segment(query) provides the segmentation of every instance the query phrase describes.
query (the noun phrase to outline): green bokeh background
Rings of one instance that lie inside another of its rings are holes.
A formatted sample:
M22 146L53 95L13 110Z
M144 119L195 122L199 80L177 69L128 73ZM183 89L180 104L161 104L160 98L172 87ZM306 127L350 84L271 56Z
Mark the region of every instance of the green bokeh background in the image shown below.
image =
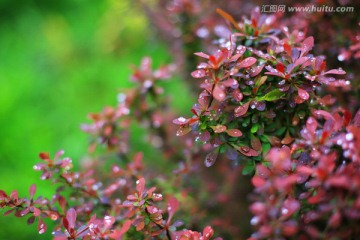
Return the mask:
M121 0L101 0L97 1L73 0L50 1L46 0L1 0L0 5L0 159L1 163L0 172L1 179L0 188L8 193L15 188L19 191L19 196L28 196L28 188L33 183L38 184L38 193L49 197L53 191L48 182L39 181L40 173L33 171L33 165L38 162L38 153L44 151L54 154L57 150L62 149L73 159L75 166L80 158L85 155L87 150L88 136L80 131L80 124L87 121L86 116L89 112L99 112L105 105L116 105L116 96L120 89L133 85L128 80L131 72L130 65L139 63L142 57L146 55L153 57L155 64L168 63L171 58L162 45L153 36L147 20L133 1ZM26 226L26 219L17 219L11 216L6 217L0 216L0 239L51 239L50 231L44 235L39 236L35 226ZM166 87L170 90L178 88L180 83L173 81ZM191 105L183 103L184 97L179 103L174 103L179 108ZM182 91L174 91L181 95ZM5 210L0 210L1 216Z

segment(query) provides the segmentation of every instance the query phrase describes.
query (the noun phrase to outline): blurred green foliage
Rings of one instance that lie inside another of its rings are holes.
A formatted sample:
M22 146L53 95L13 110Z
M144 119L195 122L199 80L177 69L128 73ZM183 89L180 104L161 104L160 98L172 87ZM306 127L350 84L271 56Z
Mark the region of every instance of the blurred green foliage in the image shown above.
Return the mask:
M132 1L117 0L97 1L73 0L50 1L46 0L2 0L0 4L0 156L1 165L0 172L1 179L0 188L8 192L14 189L19 190L19 196L28 196L28 187L35 182L38 187L38 195L52 196L53 190L49 182L39 181L40 173L33 171L33 165L38 162L38 153L43 151L50 152L52 157L58 149L65 149L65 155L72 158L76 167L82 156L86 155L88 136L79 130L80 123L87 121L86 116L89 112L97 112L107 105L115 105L118 89L132 86L128 80L131 72L130 65L139 63L144 54L153 57L156 65L170 61L170 54L152 37L145 17ZM0 217L0 239L51 239L50 232L40 237L36 231L36 227L26 225L26 219L17 219L10 217ZM170 84L170 91L178 86ZM180 103L174 103L179 107Z

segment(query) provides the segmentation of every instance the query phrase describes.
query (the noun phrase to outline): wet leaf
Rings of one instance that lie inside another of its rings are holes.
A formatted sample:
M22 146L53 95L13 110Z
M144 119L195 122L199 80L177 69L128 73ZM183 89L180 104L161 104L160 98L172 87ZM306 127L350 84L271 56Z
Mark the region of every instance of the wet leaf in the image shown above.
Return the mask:
M241 131L237 129L229 129L225 131L227 132L226 133L231 136L234 137L241 137L243 135Z
M47 226L44 221L40 218L39 217L38 224L38 230L39 234L42 234L46 232L47 228Z
M302 56L307 53L313 48L314 44L314 38L311 36L307 38L302 42L301 52L301 56Z
M220 102L221 102L225 99L226 95L225 91L218 85L220 84L216 84L214 87L213 93L212 93L214 98Z
M256 63L257 59L256 61L256 58L253 57L249 57L243 60L239 63L236 66L236 67L241 68L246 68L251 66Z
M223 125L218 125L214 126L211 126L211 127L214 131L216 133L221 133L225 131L226 131L227 127Z
M137 180L136 183L136 188L137 192L141 194L144 190L145 188L145 179L143 178L141 178Z
M259 101L275 101L280 99L286 94L282 92L278 89L274 89L263 96L255 98Z
M189 126L183 125L185 126L180 126L180 127L177 131L176 135L178 136L182 136L187 134L188 133L193 129Z
M218 149L216 149L207 154L205 158L204 163L206 167L210 167L215 163L219 153Z
M246 156L252 157L253 156L258 156L258 152L251 148L247 146L240 146L238 149L240 153L241 153Z
M324 73L324 75L327 74L331 74L342 75L347 73L342 69L340 68L338 69L333 69L328 71Z
M191 73L191 76L194 78L201 78L206 76L206 71L203 69L198 69L194 71Z
M67 212L66 214L66 218L68 222L68 225L70 229L74 229L76 224L76 216L77 218L76 210L74 208L70 208Z
M302 99L304 100L308 100L309 98L309 93L303 89L298 87L297 88L298 92L298 96Z
M245 105L239 106L236 108L235 107L234 113L235 117L239 117L245 115L247 113L250 102L246 102L248 103L243 104Z

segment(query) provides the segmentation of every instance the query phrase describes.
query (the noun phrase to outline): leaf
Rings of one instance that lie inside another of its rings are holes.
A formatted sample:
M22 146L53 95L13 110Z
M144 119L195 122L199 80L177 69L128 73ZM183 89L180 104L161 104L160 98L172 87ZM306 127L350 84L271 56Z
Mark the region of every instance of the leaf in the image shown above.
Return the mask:
M218 9L217 7L216 12L219 14L225 19L229 21L235 28L236 29L240 31L241 33L242 31L242 30L239 26L238 24L231 15L224 11L219 8Z
M140 197L141 195L141 193L144 191L145 187L145 179L143 178L141 178L137 180L136 183L136 189L139 194L140 192Z
M302 42L301 52L301 56L302 56L307 53L313 48L314 44L314 38L311 36L307 38Z
M43 160L45 160L50 158L49 153L48 153L43 152L39 154L39 157Z
M221 133L225 131L226 131L227 127L223 125L218 125L214 126L211 126L211 127L214 131L216 133Z
M194 55L207 59L209 59L209 55L206 54L202 52L195 52Z
M205 158L204 163L206 167L210 167L215 163L219 153L218 149L216 149L207 154Z
M32 199L36 191L36 185L34 184L32 184L29 189L30 194L30 198Z
M261 141L256 137L252 135L251 138L251 145L254 150L259 151L261 150L262 146Z
M191 76L194 78L201 78L206 76L206 71L203 69L198 69L194 71L191 73Z
M167 206L167 210L169 214L169 218L173 218L172 217L177 210L179 206L179 202L175 197L171 197L168 202Z
M69 229L73 229L75 228L77 213L76 215L76 210L74 208L70 208L67 212L66 214L66 218L68 222Z
M280 99L286 94L282 92L278 89L274 89L263 96L261 97L259 97L255 98L259 101L275 101Z
M309 98L309 93L303 89L298 87L297 88L298 92L298 96L302 99L304 100L308 100Z
M38 230L39 234L42 234L46 232L47 228L47 226L44 221L40 218L39 217L38 224Z
M342 69L340 68L338 69L333 69L328 71L324 73L324 75L327 74L331 74L342 75L347 73Z
M235 117L239 117L245 115L247 113L250 102L250 101L241 106L237 106L239 107L235 108L234 113Z
M212 93L214 98L220 102L221 102L225 99L226 95L224 90L218 85L220 84L216 84L214 87L213 93Z
M258 156L258 152L251 148L247 146L240 146L238 149L240 153L241 153L246 156L252 157L253 156Z
M256 58L252 57L249 57L245 59L236 65L236 67L241 68L246 68L251 66L256 63L257 59L256 61Z
M176 135L178 136L182 136L187 134L188 133L193 129L189 126L183 125L185 126L180 126L180 127L177 131Z
M206 240L210 239L214 234L214 229L213 231L212 227L208 226L206 226L203 231L203 239Z
M243 135L241 131L237 129L229 129L227 131L226 129L226 133L230 136L235 137L241 137Z
M278 63L276 66L276 70L277 70L282 73L286 72L285 71L285 68L283 64L282 63Z
M35 220L35 216L32 216L28 218L27 223L29 225L33 224Z

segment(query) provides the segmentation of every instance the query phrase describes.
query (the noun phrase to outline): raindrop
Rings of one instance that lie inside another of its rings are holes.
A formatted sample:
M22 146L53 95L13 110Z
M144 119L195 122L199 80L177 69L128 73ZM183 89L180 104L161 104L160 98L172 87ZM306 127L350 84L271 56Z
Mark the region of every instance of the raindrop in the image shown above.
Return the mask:
M146 80L145 82L144 80L143 86L146 88L150 88L152 85L152 81L150 80Z
M282 208L281 210L281 214L284 215L288 214L289 212L290 211L286 208Z
M257 110L260 111L264 111L266 107L266 103L264 102L259 102L257 106L256 107Z
M286 81L284 80L281 81L277 84L281 85L284 85Z
M348 141L352 141L354 137L352 133L348 133L345 135L345 139Z
M110 216L106 216L104 217L105 223L110 225L112 221L112 220Z
M259 217L256 216L252 218L250 222L252 224L250 225L254 225L253 226L258 224L259 222Z

